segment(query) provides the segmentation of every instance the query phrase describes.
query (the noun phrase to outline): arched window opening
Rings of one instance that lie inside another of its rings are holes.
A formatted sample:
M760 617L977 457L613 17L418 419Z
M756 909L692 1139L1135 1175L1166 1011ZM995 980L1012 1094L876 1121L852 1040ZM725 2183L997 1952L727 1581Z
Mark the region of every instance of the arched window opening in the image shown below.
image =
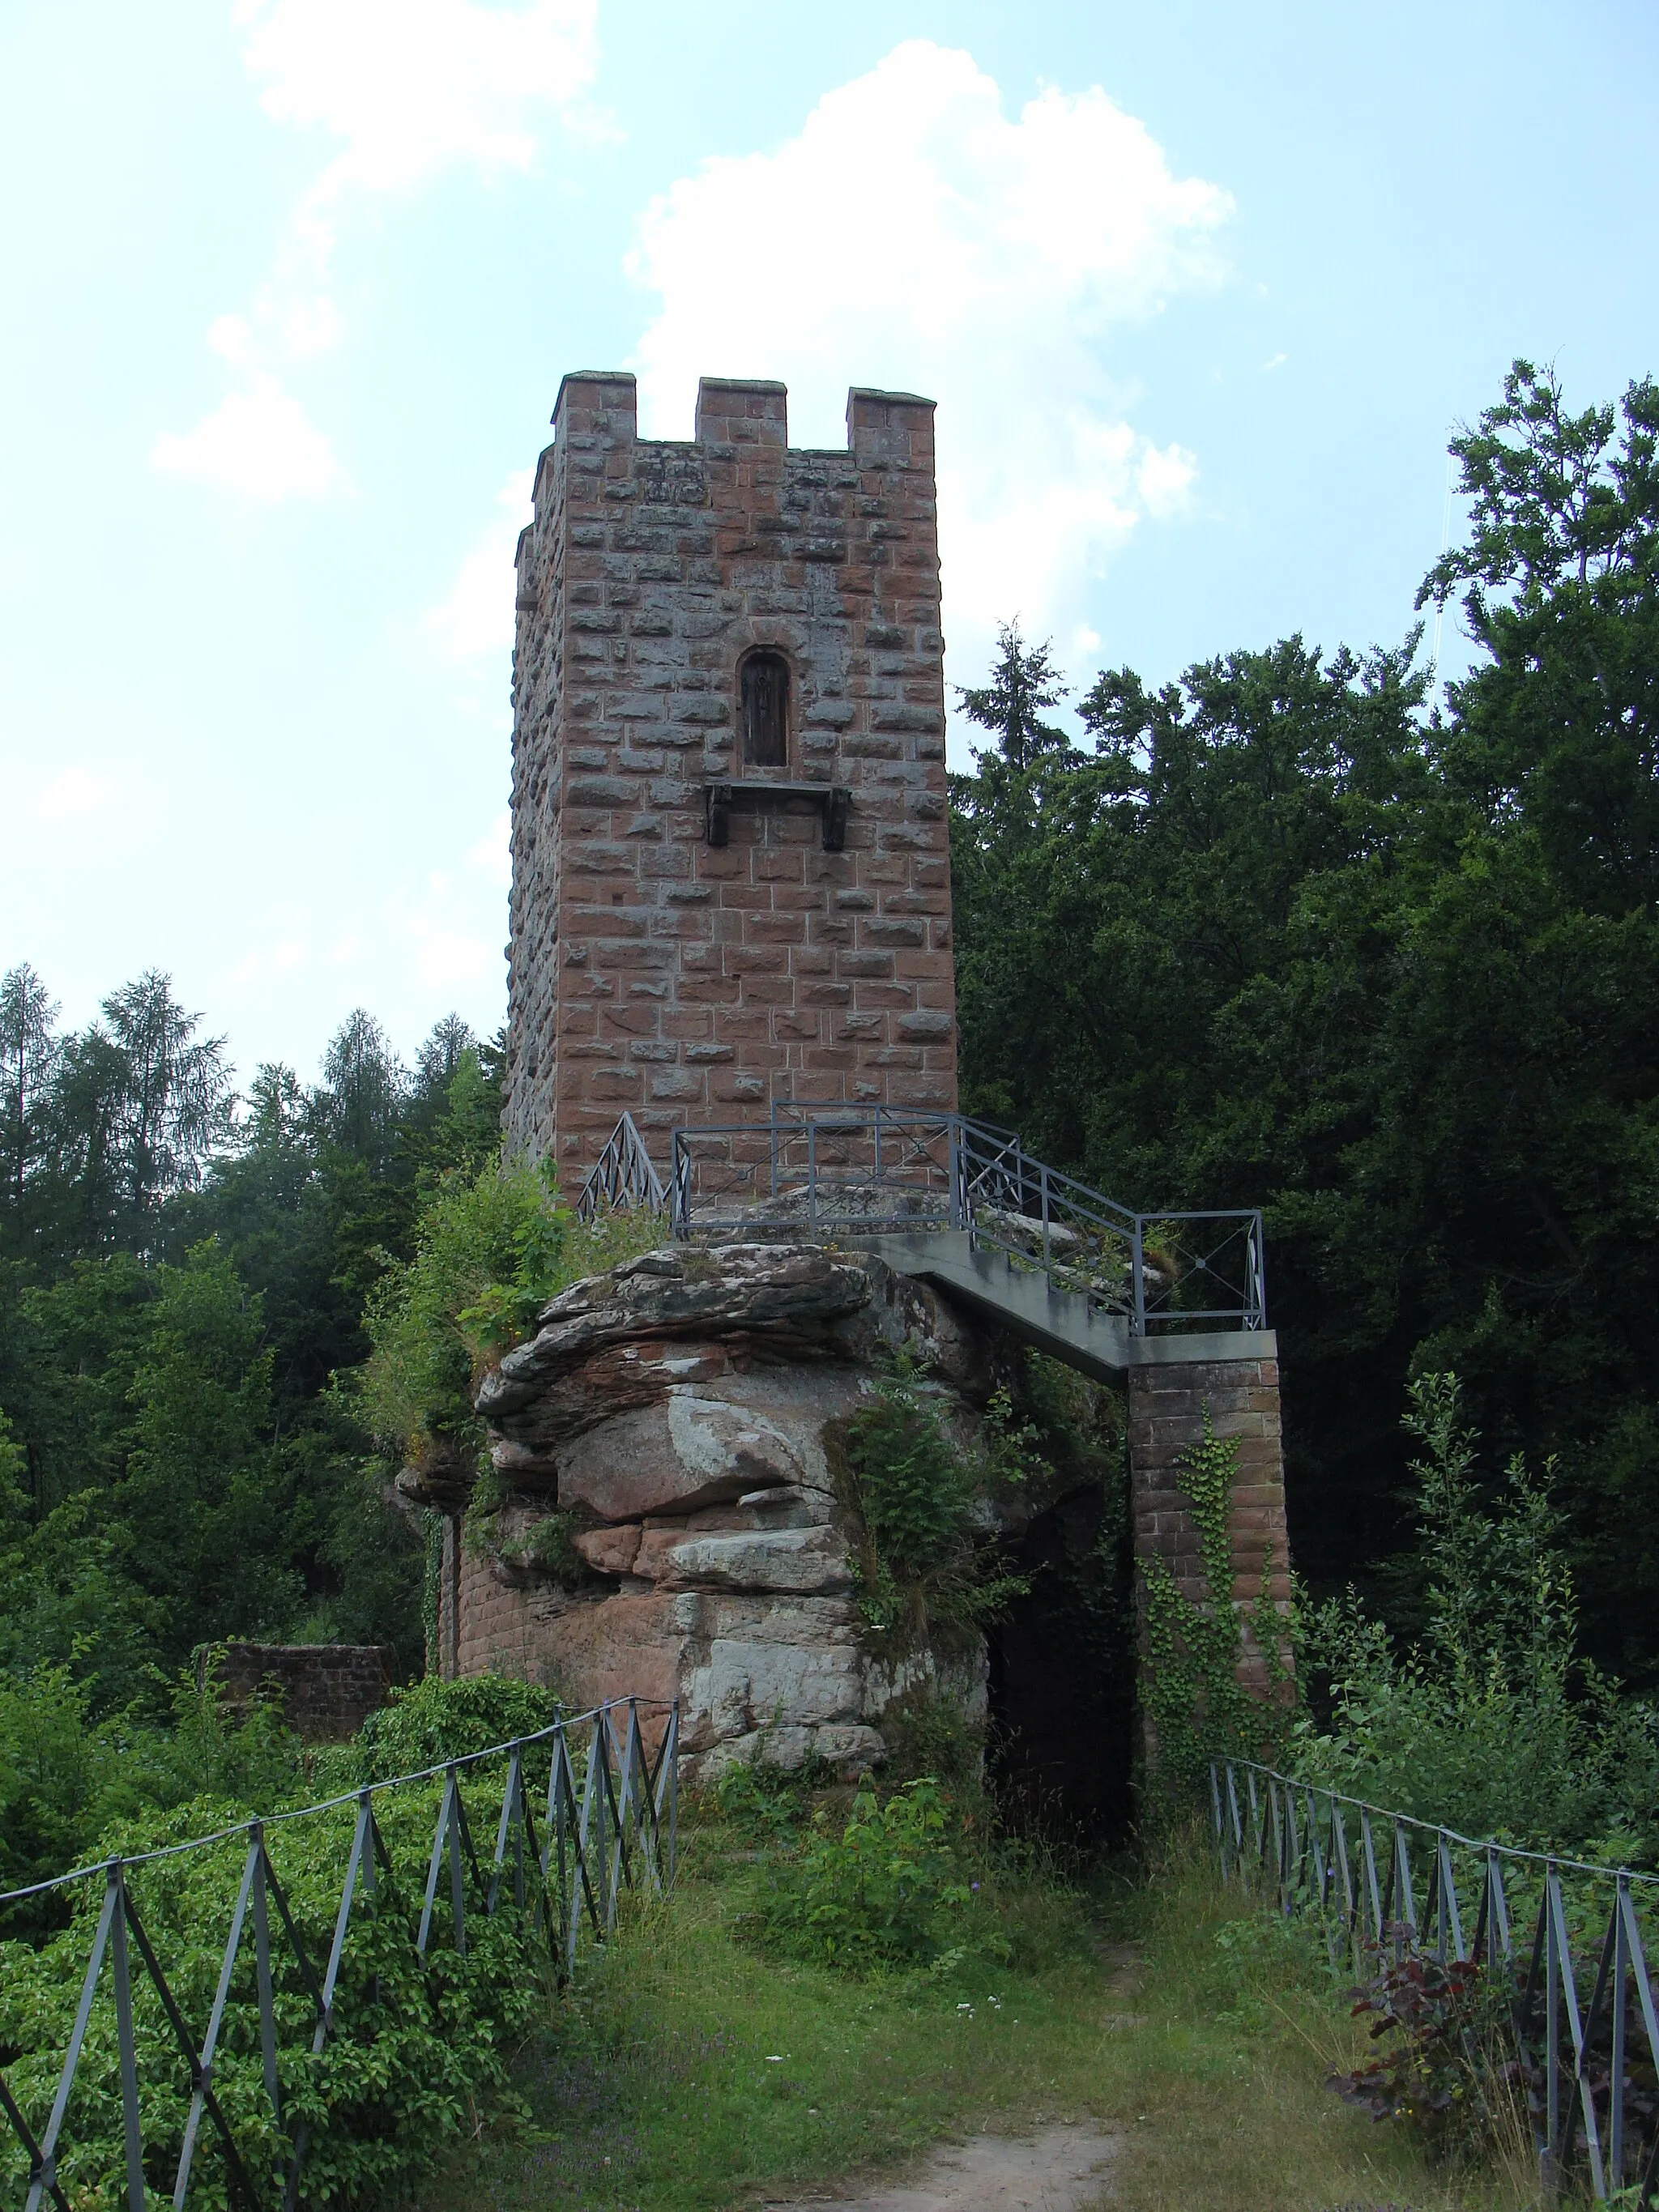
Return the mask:
M757 651L749 655L741 666L740 700L744 761L747 766L780 769L788 765L788 725L789 670L783 655L773 651Z

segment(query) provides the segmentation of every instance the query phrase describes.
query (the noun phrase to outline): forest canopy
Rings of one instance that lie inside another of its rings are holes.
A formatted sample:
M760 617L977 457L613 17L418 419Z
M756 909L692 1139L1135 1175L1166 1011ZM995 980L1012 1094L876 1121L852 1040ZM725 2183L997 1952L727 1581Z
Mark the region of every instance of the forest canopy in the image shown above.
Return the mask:
M1478 656L1438 703L1417 629L1397 648L1326 655L1298 638L1222 655L1154 690L1129 668L1103 672L1077 703L1082 744L1047 720L1063 693L1046 653L1006 629L993 680L962 702L990 739L952 789L953 878L964 1109L1019 1127L1030 1148L1136 1206L1265 1206L1270 1314L1280 1332L1293 1553L1317 1590L1368 1583L1411 1627L1418 1581L1407 1559L1400 1412L1408 1376L1455 1370L1496 1466L1517 1449L1556 1463L1591 1653L1625 1676L1650 1685L1659 1665L1659 1377L1650 1352L1659 1297L1659 387L1633 383L1620 404L1569 412L1554 374L1517 362L1498 404L1453 441L1472 527L1424 582L1418 605L1456 603Z

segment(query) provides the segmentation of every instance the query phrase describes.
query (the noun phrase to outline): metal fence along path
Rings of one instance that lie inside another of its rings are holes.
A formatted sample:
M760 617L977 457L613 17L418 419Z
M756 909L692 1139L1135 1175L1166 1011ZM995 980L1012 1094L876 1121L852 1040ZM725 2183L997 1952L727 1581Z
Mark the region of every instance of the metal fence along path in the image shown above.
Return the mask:
M530 1736L184 1843L104 1861L0 1896L0 1910L58 1893L76 1904L88 1886L102 1885L72 2023L48 2109L30 2112L30 2098L0 2072L0 2113L27 2161L25 2212L72 2212L63 2170L75 2136L77 2076L94 2032L103 2034L112 2009L125 2159L121 2188L130 2212L157 2202L154 2170L157 2143L144 2105L188 2101L181 2129L165 2124L173 2207L231 2200L253 2212L299 2204L309 2137L303 2119L285 2119L282 2061L300 2049L316 2057L352 2023L340 2015L341 1973L354 1933L373 1920L380 1959L388 1941L422 1972L446 1948L464 1960L482 1924L508 1913L555 1976L569 1972L584 1929L601 1939L612 1930L623 1892L672 1884L676 1858L678 1705L628 1698L559 1722ZM137 1891L190 1855L223 1850L242 1842L241 1869L210 2008L195 2017L164 1938L153 1941ZM310 1940L272 1858L272 1843L302 1823L343 1819L353 1815L328 1950ZM215 2084L216 2061L233 2040L259 2055L265 2106L256 2144L227 2112ZM440 1784L435 1824L417 1862L397 1867L383 1827L387 1804ZM141 2040L148 2061L158 2034L173 2050L172 2081L141 2082ZM222 2157L213 2190L192 2183L205 2122ZM152 2021L145 2039L135 2030L135 1997L143 1993ZM481 1852L480 1816L494 1814L494 1851ZM303 1994L298 2005L279 1999L282 1978Z
M1581 2160L1595 2199L1605 2202L1633 2183L1641 2204L1659 2179L1659 2022L1643 1933L1659 1913L1659 1877L1476 1840L1242 1759L1211 1765L1211 1813L1223 1875L1291 1914L1307 1914L1323 1923L1334 1971L1346 1960L1362 1975L1389 1959L1468 1964L1492 1978L1522 2071L1543 2182L1553 2190Z

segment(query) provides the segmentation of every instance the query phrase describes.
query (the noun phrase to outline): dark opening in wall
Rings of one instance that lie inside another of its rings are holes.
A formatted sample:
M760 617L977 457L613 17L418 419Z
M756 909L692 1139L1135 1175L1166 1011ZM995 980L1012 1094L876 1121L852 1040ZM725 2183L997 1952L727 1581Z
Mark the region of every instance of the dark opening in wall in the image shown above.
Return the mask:
M781 768L788 765L789 669L781 653L763 650L750 653L743 663L740 674L740 713L743 737L743 757L746 766Z
M1134 1641L1127 1544L1100 1487L1075 1491L1032 1518L1008 1563L1030 1582L1029 1595L1013 1601L989 1632L990 1771L1006 1814L1018 1826L1038 1827L1092 1848L1125 1842L1132 1820L1131 1778L1136 1728Z

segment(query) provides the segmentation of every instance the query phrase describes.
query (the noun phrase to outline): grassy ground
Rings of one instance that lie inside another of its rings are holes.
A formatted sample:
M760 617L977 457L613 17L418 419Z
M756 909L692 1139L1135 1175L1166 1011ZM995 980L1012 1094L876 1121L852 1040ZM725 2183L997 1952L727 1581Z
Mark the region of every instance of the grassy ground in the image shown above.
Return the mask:
M1006 1885L1003 1911L1016 1945L1012 1966L970 1968L956 1980L872 1983L759 1957L732 1925L753 1890L755 1866L715 1827L693 1832L675 1898L641 1911L605 1952L590 1952L571 1998L523 2057L518 2081L531 2116L523 2129L487 2136L426 2198L427 2212L586 2208L602 2212L716 2212L892 2171L940 2140L1090 2117L1122 2131L1108 2203L1132 2212L1282 2212L1408 2204L1417 2212L1518 2212L1533 2200L1523 2157L1510 2171L1452 2176L1427 2168L1407 2134L1353 2112L1321 2087L1333 2065L1355 2063L1361 2040L1322 1962L1300 1937L1219 1891L1200 1854L1179 1855L1157 1883L1104 1879L1082 1892L1035 1880Z

